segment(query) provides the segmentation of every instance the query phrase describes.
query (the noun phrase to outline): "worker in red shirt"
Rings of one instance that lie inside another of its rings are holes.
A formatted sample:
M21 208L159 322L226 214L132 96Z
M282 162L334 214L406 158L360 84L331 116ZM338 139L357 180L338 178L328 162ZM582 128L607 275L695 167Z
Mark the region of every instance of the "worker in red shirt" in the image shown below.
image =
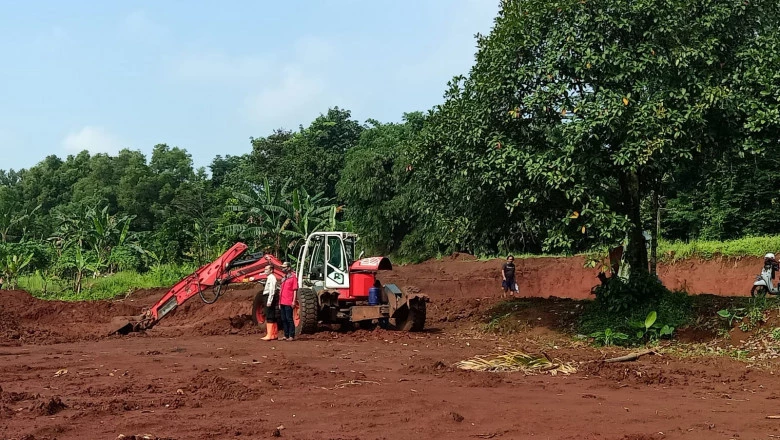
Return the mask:
M298 283L296 274L291 270L289 262L283 262L282 269L285 275L280 282L280 297L279 301L281 312L281 317L284 335L278 340L285 341L293 341L295 337L295 326L293 318L293 307L297 300Z

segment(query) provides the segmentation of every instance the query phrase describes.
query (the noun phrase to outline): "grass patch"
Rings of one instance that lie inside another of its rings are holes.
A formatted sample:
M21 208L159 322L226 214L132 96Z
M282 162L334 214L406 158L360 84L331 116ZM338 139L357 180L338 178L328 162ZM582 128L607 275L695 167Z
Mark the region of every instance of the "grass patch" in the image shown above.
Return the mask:
M177 265L170 264L158 266L144 273L125 271L101 277L86 279L83 283L83 287L80 293L73 292L70 281L60 280L44 279L41 275L37 274L20 277L19 286L34 296L43 299L71 301L96 300L109 299L126 294L138 289L151 288L170 287L184 277L192 273L196 268L191 265Z
M642 329L638 326L643 323L650 312L655 311L657 315L656 323L661 326L667 325L676 329L689 325L695 318L692 298L683 292L668 292L660 295L659 299L653 303L641 304L633 307L626 311L619 312L608 310L596 301L589 302L580 318L577 329L580 334L589 335L599 332L605 332L608 328L614 333L624 334L628 338L615 340L615 344L630 345L642 342L642 338L637 337L637 332Z
M507 335L523 332L536 327L543 327L569 334L572 332L586 301L582 301L564 298L514 298L496 303L482 315L483 331L494 334Z
M658 253L661 261L677 261L694 258L709 259L719 256L732 258L747 257L761 257L771 251L780 249L780 234L771 236L749 237L734 240L718 241L695 240L686 242L668 242L664 240L659 241Z
M706 260L720 256L730 258L753 257L761 257L768 252L780 249L780 235L748 237L738 239L721 241L705 240L675 241L660 240L658 248L659 262L674 262L687 259L696 258ZM564 258L574 256L594 257L594 255L602 255L606 259L606 249L586 253L570 254L561 253L557 254L551 253L534 254L521 252L509 252L505 254L483 253L474 256L477 261L487 261L497 259L505 259L508 254L512 254L517 260L533 258ZM396 256L393 261L402 265L418 263L426 259L400 258ZM435 259L440 260L445 259L451 255L438 254Z

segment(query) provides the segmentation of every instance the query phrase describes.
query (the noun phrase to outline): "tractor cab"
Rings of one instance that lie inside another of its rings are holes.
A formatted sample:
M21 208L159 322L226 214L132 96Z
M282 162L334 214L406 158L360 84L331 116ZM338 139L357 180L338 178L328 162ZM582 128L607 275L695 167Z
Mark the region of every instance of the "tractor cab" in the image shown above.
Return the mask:
M392 270L392 265L387 257L369 257L355 256L357 235L349 232L314 232L308 236L298 255L297 271L298 283L298 303L292 312L298 333L309 333L315 331L318 323L369 322L394 320L396 327L403 330L422 330L425 322L425 304L428 300L427 296L420 294L406 294L393 284L382 285L376 280L377 271Z
M298 273L300 287L306 285L315 287L315 290L334 290L349 289L350 285L349 269L355 258L355 245L358 238L355 234L343 232L318 232L310 235L298 255Z

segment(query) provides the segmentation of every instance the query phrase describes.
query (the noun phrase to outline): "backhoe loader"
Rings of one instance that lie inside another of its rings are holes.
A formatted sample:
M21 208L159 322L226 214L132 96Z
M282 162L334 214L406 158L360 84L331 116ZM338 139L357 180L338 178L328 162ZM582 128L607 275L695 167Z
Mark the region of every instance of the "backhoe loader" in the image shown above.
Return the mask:
M299 288L293 315L297 335L315 333L319 324L388 323L403 331L423 331L426 318L426 303L430 300L425 294L407 294L393 284L381 285L376 276L379 271L392 270L392 264L387 257L354 257L358 235L346 232L314 232L308 236L298 255L296 270ZM244 243L236 243L218 258L178 282L151 307L140 315L131 317L117 317L112 320L111 333L126 334L151 328L186 301L198 294L206 304L217 302L227 285L238 283L265 283L265 267L272 265L274 274L279 278L285 276L281 270L282 262L276 256L261 253L245 255L248 248ZM265 323L265 309L266 299L260 289L253 301L251 315L254 323L261 325Z

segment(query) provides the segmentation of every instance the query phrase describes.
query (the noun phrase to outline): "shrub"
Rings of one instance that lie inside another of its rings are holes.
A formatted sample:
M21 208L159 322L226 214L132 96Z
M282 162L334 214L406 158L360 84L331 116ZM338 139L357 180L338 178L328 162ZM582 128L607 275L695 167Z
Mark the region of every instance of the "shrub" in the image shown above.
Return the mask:
M657 302L664 294L670 293L656 276L647 274L633 274L628 280L618 277L614 277L608 278L606 283L598 286L593 291L596 297L596 303L608 312L621 313L626 313L643 305Z

